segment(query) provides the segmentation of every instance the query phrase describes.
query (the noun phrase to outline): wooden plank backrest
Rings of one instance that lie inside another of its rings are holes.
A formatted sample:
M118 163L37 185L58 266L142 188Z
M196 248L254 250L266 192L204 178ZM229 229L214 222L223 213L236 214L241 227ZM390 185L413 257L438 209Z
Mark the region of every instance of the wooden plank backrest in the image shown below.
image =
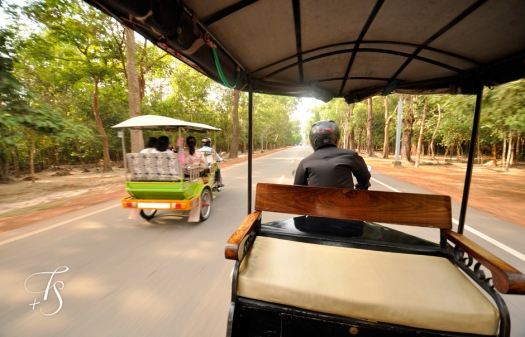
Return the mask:
M375 222L447 229L452 229L451 200L449 196L437 195L388 192L333 188L258 183L256 193L255 210L342 219L369 221Z

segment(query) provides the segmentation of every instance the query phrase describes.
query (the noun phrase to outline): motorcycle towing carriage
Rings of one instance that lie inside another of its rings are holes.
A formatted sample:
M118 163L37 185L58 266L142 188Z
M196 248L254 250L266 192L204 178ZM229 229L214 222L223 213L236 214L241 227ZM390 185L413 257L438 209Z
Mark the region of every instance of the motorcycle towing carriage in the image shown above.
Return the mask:
M204 124L188 122L168 117L152 115L146 115L131 118L112 127L118 129L143 130L159 130L167 132L179 132L176 143L178 148L174 153L126 153L123 139L123 153L125 153L126 189L130 196L122 199L122 208L132 209L130 218L135 218L139 215L146 220L152 219L159 210L175 211L181 215L188 216L188 221L195 222L207 220L211 214L213 195L216 185L214 179L217 166L215 162L213 153L207 153L206 158L210 172L204 175L199 174L202 168L185 166L184 140L181 136L182 132L196 132L219 131L220 129Z

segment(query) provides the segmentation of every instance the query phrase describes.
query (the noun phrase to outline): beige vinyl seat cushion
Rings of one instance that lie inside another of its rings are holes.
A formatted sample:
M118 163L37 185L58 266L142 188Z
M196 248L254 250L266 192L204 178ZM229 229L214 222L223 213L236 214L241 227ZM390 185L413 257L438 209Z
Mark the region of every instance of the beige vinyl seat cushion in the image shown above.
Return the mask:
M396 324L412 327L442 331L488 335L494 335L498 332L499 313L491 302L447 259L438 257L384 252L304 243L258 236L240 267L237 294L242 297L353 318Z

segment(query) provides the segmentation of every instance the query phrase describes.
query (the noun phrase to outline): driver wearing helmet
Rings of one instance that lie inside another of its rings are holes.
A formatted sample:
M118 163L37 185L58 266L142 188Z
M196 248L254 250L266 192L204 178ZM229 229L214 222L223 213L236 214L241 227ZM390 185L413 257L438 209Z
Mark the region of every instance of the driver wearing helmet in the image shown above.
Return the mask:
M311 129L309 137L314 153L305 158L299 163L294 180L294 185L345 188L354 188L352 173L356 178L357 182L355 189L368 189L371 176L364 159L355 152L351 150L338 148L340 133L338 126L332 121L323 120L314 123Z
M215 153L211 146L211 139L207 137L206 137L202 139L202 146L199 150L202 152L206 154L210 154L214 155L214 158L216 162L221 162L224 160L216 153ZM220 174L220 169L217 167L215 171L215 181L220 185L218 186L222 187L225 185L222 183L221 172Z

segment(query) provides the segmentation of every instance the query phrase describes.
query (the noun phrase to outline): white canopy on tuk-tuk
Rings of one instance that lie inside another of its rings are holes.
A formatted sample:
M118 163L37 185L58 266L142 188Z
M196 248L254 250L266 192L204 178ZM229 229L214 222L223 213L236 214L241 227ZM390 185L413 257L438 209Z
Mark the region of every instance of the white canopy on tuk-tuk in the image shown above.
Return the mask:
M218 131L222 129L199 123L194 123L168 117L155 115L144 115L140 116L134 117L111 127L114 128L126 128L140 130L170 130L177 129L181 127L188 131L203 131L207 130Z

